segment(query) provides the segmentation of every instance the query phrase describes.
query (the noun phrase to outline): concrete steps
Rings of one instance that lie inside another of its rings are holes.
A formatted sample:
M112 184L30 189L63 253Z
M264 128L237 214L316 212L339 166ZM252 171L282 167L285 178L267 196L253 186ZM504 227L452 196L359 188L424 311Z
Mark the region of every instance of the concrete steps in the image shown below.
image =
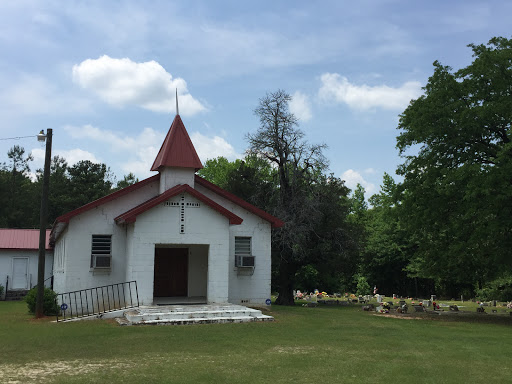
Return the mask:
M28 292L28 290L8 290L10 291L6 291L5 297L5 301L19 301L24 299Z
M161 325L209 324L218 323L236 323L262 321L274 321L273 317L262 314L260 310L254 309L239 305L225 304L227 305L188 305L186 306L178 305L151 307L142 307L130 310L125 312L123 317L115 319L121 325L140 325L144 324Z

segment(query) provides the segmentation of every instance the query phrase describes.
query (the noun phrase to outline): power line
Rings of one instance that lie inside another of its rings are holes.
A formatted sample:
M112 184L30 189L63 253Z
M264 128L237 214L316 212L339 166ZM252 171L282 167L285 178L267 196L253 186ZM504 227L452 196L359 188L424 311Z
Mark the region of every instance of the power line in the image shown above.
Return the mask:
M30 138L37 137L37 135L31 135L29 136L23 136L7 138L0 138L1 141L6 140L17 140L25 138Z

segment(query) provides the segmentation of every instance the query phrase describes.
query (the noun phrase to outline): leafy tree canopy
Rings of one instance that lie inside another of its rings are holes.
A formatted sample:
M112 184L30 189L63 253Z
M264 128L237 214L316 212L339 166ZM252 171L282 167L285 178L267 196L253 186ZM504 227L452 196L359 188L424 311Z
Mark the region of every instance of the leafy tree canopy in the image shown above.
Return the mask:
M470 65L455 72L435 61L433 74L426 85L424 95L412 102L400 117L397 147L405 161L398 169L398 174L403 175L401 217L418 247L410 267L418 276L439 278L448 281L480 281L500 272L504 263L511 263L510 251L512 244L512 166L511 126L512 118L512 40L496 36L485 45L470 44L474 59ZM418 151L413 155L408 153Z

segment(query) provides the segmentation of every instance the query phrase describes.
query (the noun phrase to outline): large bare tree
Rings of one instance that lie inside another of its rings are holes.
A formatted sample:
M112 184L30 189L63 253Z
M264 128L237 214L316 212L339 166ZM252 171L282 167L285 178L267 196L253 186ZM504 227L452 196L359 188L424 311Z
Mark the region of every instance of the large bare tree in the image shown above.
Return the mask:
M291 305L295 302L292 293L295 273L300 266L303 258L306 253L307 239L314 227L314 223L322 215L318 209L318 202L310 191L315 180L327 167L326 160L322 153L326 145L311 145L305 139L304 132L299 129L297 117L289 111L289 103L292 97L283 90L276 90L259 100L259 105L254 111L260 120L260 125L256 133L246 135L250 145L249 151L267 159L276 166L279 177L279 203L273 212L286 223L283 228L274 231L273 244L277 248L279 269L279 295L276 304Z

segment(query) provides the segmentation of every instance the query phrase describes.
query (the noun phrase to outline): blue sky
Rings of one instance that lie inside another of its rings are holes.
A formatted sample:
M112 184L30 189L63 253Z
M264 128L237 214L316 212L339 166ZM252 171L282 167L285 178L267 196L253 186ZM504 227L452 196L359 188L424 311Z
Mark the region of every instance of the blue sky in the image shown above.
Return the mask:
M181 116L202 161L222 154L231 160L242 156L247 147L245 134L257 130L258 121L252 112L266 92L283 89L295 97L290 109L301 119L300 125L311 143L326 143L329 147L325 154L335 175L344 178L351 189L360 181L370 194L378 191L384 171L393 174L401 160L395 147L398 117L411 99L418 97L432 72L434 59L458 69L472 62L469 43L485 43L493 36L511 37L512 2L502 1L335 1L181 1L5 1L0 1L0 138L31 135L49 127L54 129L53 154L64 156L70 164L82 159L107 163L119 180L131 170L141 179L151 175L150 168L175 114L174 91L178 87ZM31 138L16 140L0 140L0 161L7 161L7 150L15 144L21 145L36 157L32 169L43 167L44 147Z

